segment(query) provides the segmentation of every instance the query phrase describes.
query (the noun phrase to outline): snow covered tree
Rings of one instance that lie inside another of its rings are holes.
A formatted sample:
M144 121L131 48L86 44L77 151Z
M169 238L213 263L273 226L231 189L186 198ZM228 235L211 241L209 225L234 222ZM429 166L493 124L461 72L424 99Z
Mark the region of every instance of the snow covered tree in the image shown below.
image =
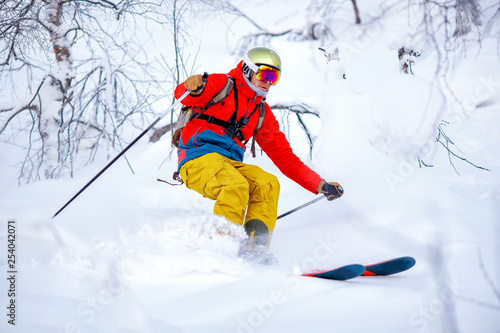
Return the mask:
M398 51L398 57L400 61L400 71L406 74L410 74L409 73L413 74L412 67L413 63L415 63L416 59L420 55L419 53L414 51L415 50L408 50L404 47L401 47Z
M169 78L162 71L152 70L157 62L150 60L151 55L146 53L144 46L153 40L151 27L155 25L169 25L173 19L165 13L163 1L144 2L140 1L74 0L9 0L0 2L0 80L2 84L0 110L0 132L4 137L4 141L22 147L26 153L20 168L20 180L29 181L44 178L56 178L64 174L72 174L77 161L77 151L91 161L103 141L111 148L121 145L121 138L127 139L127 131L147 120L148 113L152 113L153 103L161 98L164 92L162 85Z

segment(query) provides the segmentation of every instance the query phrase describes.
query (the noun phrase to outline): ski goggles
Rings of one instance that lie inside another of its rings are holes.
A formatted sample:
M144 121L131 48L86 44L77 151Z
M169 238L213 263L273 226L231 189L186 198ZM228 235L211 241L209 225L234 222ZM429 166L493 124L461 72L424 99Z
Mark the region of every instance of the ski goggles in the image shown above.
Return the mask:
M270 82L272 86L273 85L277 84L280 78L280 71L274 68L264 65L260 65L255 75L258 80L264 82Z

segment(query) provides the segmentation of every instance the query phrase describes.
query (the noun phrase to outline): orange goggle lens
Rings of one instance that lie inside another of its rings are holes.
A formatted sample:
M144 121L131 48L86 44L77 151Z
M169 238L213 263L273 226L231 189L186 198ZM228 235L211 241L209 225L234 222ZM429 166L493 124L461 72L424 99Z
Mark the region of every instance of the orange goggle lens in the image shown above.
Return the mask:
M256 73L256 78L261 81L266 82L270 82L272 86L273 85L277 84L280 78L280 71L268 66L262 65L262 67L261 65Z

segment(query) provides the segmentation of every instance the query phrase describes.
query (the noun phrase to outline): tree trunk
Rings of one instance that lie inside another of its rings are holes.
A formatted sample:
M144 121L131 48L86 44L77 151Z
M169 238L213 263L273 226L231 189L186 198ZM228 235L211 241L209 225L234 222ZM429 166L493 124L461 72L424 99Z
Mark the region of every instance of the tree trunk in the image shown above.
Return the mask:
M352 0L353 5L355 13L356 19L356 24L360 24L361 23L361 19L360 19L358 7L357 8L356 0Z
M42 139L42 146L45 175L46 178L57 178L59 175L59 166L63 165L62 161L65 155L65 148L68 143L65 139L61 137L61 133L64 127L63 119L64 121L63 113L65 106L71 101L71 95L70 91L72 79L72 61L69 44L66 38L66 32L62 25L63 5L63 1L59 0L43 0L46 4L47 16L47 25L54 54L58 67L58 71L49 75L50 79L45 81L54 93L42 95L39 116L39 129Z
M65 36L66 32L62 30L61 22L63 5L63 1L59 0L43 0L47 5L47 19L50 24L49 28L50 40L52 44L56 60L64 77L62 84L65 93L70 88L72 77L71 78L72 61L68 42Z

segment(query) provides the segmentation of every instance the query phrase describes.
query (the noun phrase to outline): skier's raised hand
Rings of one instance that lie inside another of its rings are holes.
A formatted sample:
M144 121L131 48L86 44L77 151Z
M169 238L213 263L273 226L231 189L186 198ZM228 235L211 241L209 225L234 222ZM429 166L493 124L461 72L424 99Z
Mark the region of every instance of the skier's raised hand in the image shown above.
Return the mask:
M200 95L202 92L204 88L206 83L206 78L204 81L204 76L200 74L196 74L187 78L184 83L185 89L191 92L190 95L195 96Z

